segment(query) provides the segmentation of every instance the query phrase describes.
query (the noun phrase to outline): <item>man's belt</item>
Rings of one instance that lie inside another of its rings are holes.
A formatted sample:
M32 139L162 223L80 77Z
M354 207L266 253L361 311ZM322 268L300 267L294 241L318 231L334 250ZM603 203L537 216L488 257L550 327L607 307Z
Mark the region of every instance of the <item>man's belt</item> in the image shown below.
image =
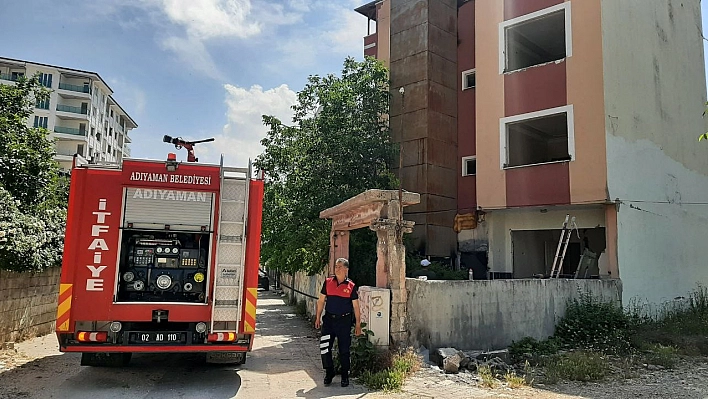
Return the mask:
M352 315L352 312L350 312L342 314L335 314L327 312L325 314L325 318L336 319L347 317Z

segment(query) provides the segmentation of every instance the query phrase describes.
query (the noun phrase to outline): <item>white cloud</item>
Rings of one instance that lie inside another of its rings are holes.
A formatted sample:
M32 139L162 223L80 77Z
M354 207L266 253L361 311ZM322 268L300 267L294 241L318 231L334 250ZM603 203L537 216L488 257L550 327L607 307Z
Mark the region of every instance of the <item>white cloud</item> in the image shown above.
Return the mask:
M285 124L289 124L293 115L291 107L297 100L297 94L284 84L274 88L266 90L256 84L248 89L232 85L224 85L226 93L227 118L228 122L223 128L221 134L217 135L214 143L204 147L204 158L217 163L220 155L224 153L224 164L235 166L246 166L249 159L253 160L264 151L260 144L260 140L266 136L267 129L262 122L262 115L272 115L278 118Z
M204 43L192 37L181 38L176 36L172 36L164 39L161 43L162 47L173 52L181 62L192 67L197 72L215 79L223 79L223 75L207 50Z
M314 4L318 12L324 15L327 22L320 26L295 29L287 38L283 37L279 38L277 49L288 63L304 67L316 65L320 62L321 58L334 54L342 56L353 56L359 59L363 58L363 39L367 32L367 19L352 10L356 8L337 2L324 2Z
M252 8L250 0L158 0L163 11L173 23L183 26L189 36L200 40L218 37L233 37L246 38L260 33L260 23L252 21L248 18Z
M323 36L329 43L335 51L342 53L353 55L363 54L363 39L367 34L367 22L366 18L350 9L341 6L339 9L333 11L337 22L333 28L326 31Z
M145 115L145 112L147 104L146 93L138 86L131 83L123 77L109 79L108 83L114 91L113 97L128 114L134 119L139 119L139 117Z

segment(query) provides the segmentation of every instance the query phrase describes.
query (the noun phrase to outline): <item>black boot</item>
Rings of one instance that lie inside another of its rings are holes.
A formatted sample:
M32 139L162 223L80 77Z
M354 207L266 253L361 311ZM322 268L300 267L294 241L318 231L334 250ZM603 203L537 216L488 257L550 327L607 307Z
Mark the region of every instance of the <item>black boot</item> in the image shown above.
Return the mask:
M347 387L349 384L349 379L348 370L342 370L341 377L341 386L343 387Z
M334 370L333 368L327 368L326 371L324 379L324 384L325 386L329 386L332 382L334 375L335 375Z

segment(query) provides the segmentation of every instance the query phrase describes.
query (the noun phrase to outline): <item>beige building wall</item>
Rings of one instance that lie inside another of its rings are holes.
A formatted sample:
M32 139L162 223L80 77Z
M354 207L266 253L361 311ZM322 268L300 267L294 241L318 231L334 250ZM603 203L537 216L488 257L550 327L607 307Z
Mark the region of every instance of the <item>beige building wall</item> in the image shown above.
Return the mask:
M502 208L506 206L506 184L504 171L500 169L500 146L499 127L500 119L504 117L504 77L499 72L499 25L503 20L503 1L486 1L475 1L475 25L476 45L475 49L476 69L476 118L477 180L477 194L478 206L485 208Z
M602 29L601 0L571 0L572 56L566 59L567 88L567 101L574 106L574 116L575 160L569 163L571 203L604 202L607 196L607 176L604 125L603 61L602 46Z

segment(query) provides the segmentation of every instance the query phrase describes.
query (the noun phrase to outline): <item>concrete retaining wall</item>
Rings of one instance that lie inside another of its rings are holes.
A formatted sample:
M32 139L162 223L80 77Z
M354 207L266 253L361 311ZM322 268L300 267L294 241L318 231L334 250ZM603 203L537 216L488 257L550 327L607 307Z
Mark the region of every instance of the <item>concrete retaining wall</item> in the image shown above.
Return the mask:
M415 347L424 345L428 348L453 347L460 349L503 349L514 341L529 336L542 340L553 334L556 324L564 314L567 300L578 297L581 292L589 292L596 297L621 303L622 287L620 280L581 280L547 279L476 281L423 281L409 278L405 280L408 293L408 317L409 343Z
M318 297L323 284L327 276L325 272L312 276L308 276L306 273L298 272L294 276L290 275L282 274L280 280L282 291L288 295L288 298L293 298L298 302L304 299L306 302L307 313L314 316L316 312L316 299L306 296L308 295L317 298ZM292 290L288 287L295 288ZM306 293L306 295L301 294Z
M17 273L5 271L0 271L0 342L21 341L33 337L47 334L54 331L55 324L60 275L61 268L51 268L41 273Z

